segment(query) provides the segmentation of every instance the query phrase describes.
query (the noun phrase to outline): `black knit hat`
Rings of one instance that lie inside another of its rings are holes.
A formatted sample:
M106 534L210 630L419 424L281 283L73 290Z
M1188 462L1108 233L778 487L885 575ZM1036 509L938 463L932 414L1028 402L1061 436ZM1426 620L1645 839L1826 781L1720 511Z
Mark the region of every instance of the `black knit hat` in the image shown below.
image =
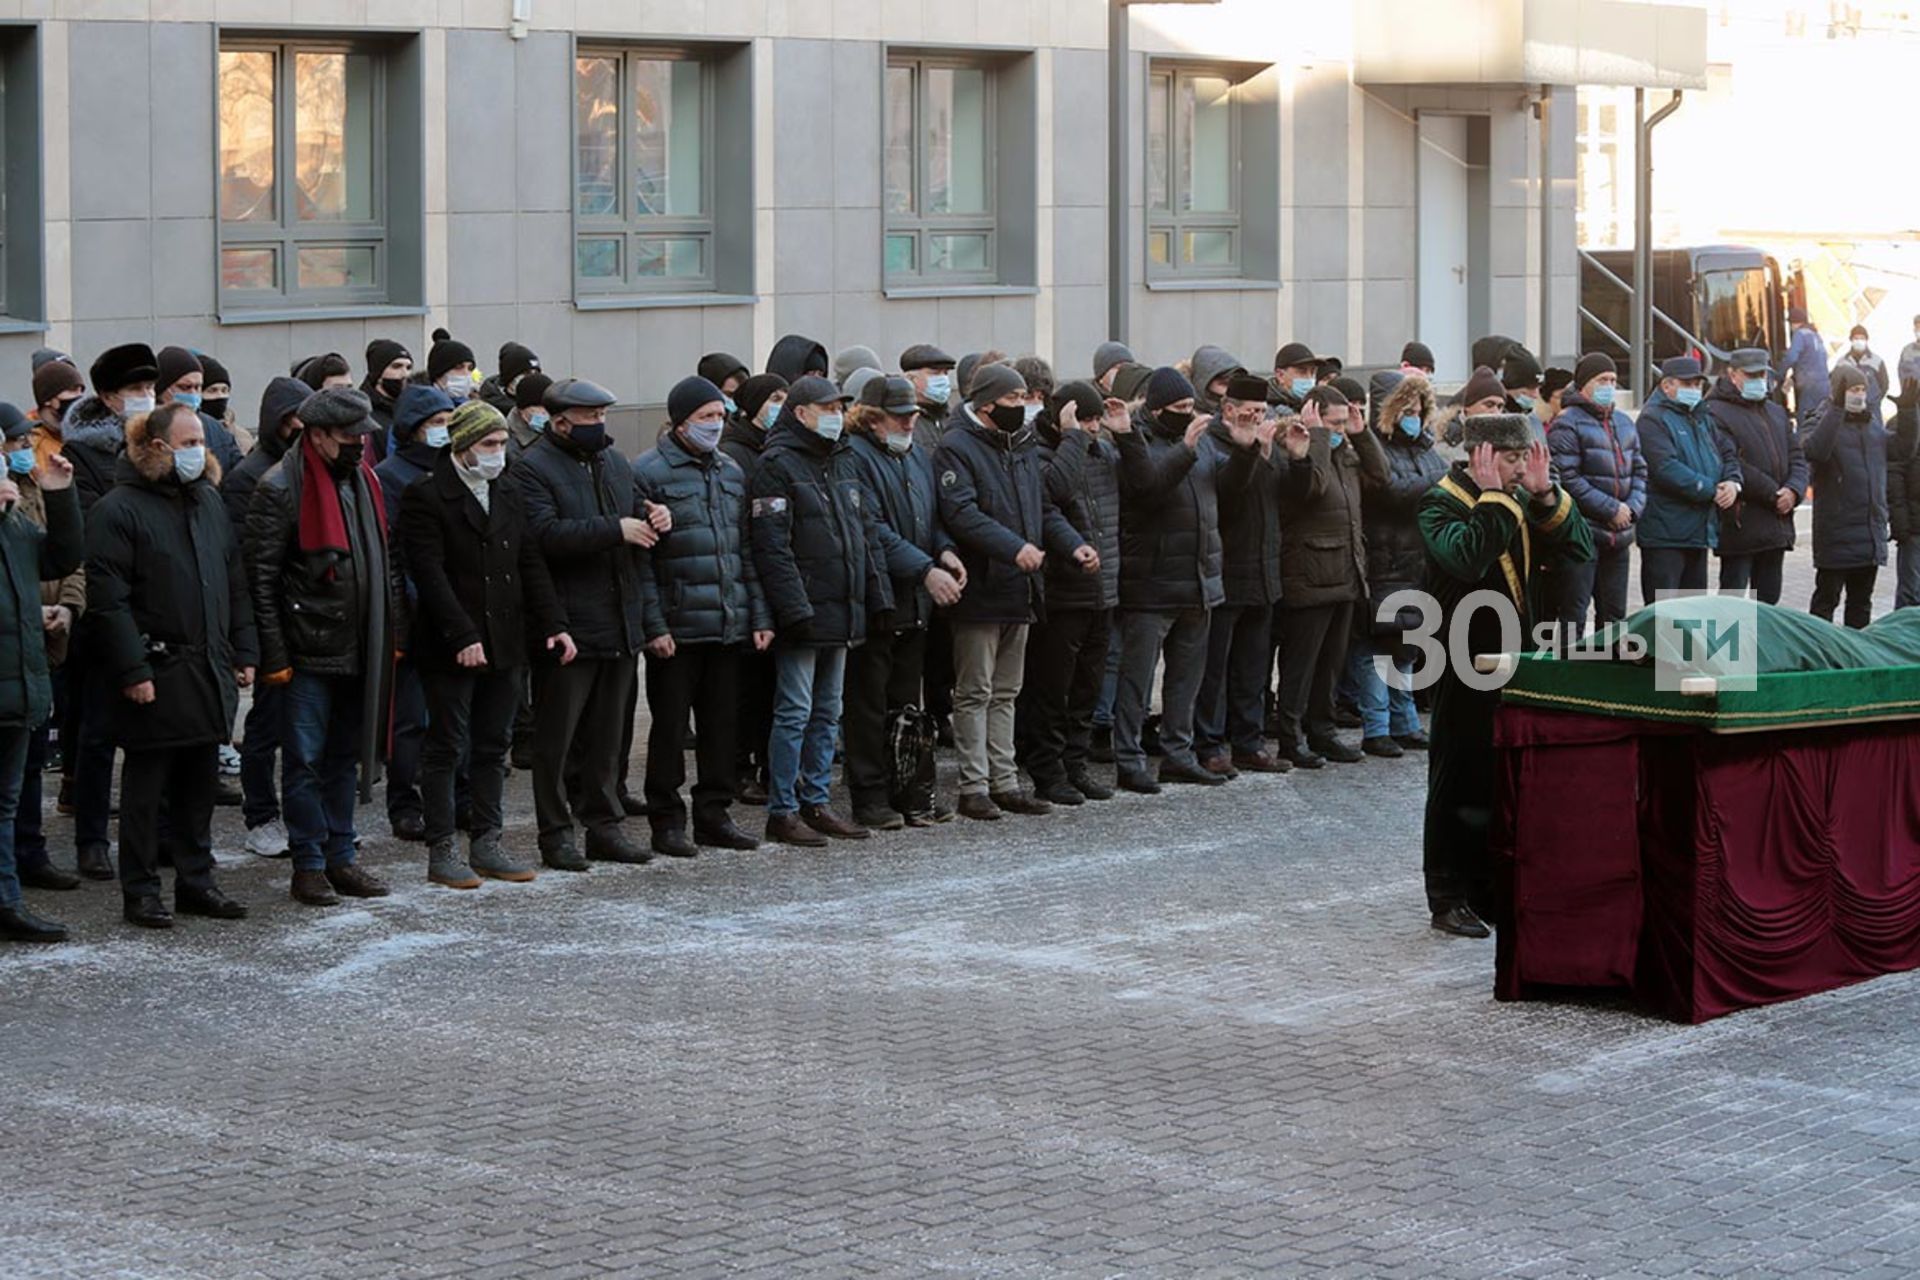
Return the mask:
M513 383L514 379L528 373L539 371L540 367L539 357L528 347L516 341L509 341L502 345L498 353L498 377L503 384Z
M1170 366L1163 366L1153 370L1146 384L1145 407L1149 413L1156 413L1179 400L1195 398L1195 391L1189 379L1177 369Z
M156 385L160 388L168 388L190 374L203 372L201 362L190 350L179 346L166 346L157 353L157 364Z
M1501 379L1503 385L1507 390L1528 389L1539 385L1542 375L1542 369L1537 359L1524 348L1516 348L1508 353L1502 362Z
M230 373L226 366L213 356L204 352L196 352L203 374L204 385L208 387L225 384L231 387L232 381Z
M704 377L696 375L681 380L670 390L667 402L669 423L677 426L687 421L693 413L710 403L721 403L724 398L718 386Z
M1617 366L1612 357L1603 352L1591 352L1582 356L1575 366L1573 386L1582 391L1594 378L1609 373L1618 373Z
M787 391L789 383L778 374L758 374L748 378L736 389L735 401L740 413L750 420L758 417L765 403L774 393Z
M89 371L88 381L97 393L115 393L135 384L155 381L158 373L156 358L151 348L144 343L131 343L110 348L95 359Z
M552 380L546 373L529 373L515 387L515 407L521 409L531 408L543 404L545 394L552 384Z
M1124 362L1117 367L1111 384L1113 395L1122 400L1131 401L1140 397L1154 370L1137 362Z
M449 337L435 342L429 353L427 369L428 381L436 383L451 370L462 364L476 364L474 353L467 344Z
M1074 405L1077 422L1083 425L1099 420L1104 412L1104 395L1095 383L1087 380L1072 380L1058 387L1048 399L1048 407L1054 419L1058 421L1064 404L1070 402Z
M9 402L0 401L0 439L10 439L26 435L33 425L18 407Z
M56 360L45 363L35 370L32 380L32 387L36 405L44 405L52 402L66 391L85 392L86 386L79 372L70 362Z
M410 350L398 341L381 337L369 343L365 351L368 375L377 381L389 365L400 359L412 360Z
M1402 364L1431 372L1437 367L1431 348L1426 344L1416 341L1409 341L1403 348L1400 360Z
M979 366L973 371L970 385L966 393L967 403L977 408L992 404L1008 394L1023 393L1027 391L1027 383L1020 373L1008 364L996 362Z

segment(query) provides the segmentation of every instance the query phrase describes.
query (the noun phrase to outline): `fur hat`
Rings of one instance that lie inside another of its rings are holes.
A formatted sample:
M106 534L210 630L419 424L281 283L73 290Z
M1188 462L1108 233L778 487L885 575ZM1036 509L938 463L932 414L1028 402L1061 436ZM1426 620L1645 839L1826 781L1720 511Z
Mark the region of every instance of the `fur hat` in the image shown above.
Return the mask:
M1529 418L1520 414L1497 413L1466 416L1464 420L1462 434L1464 446L1470 451L1482 444L1490 444L1497 450L1527 450L1535 440Z

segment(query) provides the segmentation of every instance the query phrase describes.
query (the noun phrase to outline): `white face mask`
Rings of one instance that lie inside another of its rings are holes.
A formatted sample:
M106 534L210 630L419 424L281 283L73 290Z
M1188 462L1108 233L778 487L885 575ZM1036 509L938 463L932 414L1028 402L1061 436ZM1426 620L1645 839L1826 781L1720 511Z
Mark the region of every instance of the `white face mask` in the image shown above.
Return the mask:
M475 456L473 470L485 479L493 480L502 474L507 464L507 454L503 451L486 454L479 454Z
M885 437L885 446L893 455L903 455L910 451L913 445L913 439L910 433L900 435L889 435Z
M1845 394L1844 403L1846 411L1850 413L1864 413L1867 407L1867 397L1864 391L1850 391Z
M142 395L127 393L122 397L123 403L123 416L130 417L139 414L152 412L156 404L155 398L152 394Z
M1026 424L1030 426L1040 414L1042 406L1037 403L1028 402L1023 408Z
M1853 352L1857 354L1864 353L1867 349L1868 345L1867 340L1858 338L1851 340L1850 345Z

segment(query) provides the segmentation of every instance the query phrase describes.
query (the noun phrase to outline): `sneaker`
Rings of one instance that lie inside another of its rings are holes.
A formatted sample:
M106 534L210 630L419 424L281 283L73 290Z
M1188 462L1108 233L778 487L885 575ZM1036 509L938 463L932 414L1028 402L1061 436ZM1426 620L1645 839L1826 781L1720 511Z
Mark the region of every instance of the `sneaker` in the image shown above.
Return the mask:
M237 749L229 744L223 744L218 747L219 771L222 775L238 776L241 771L241 756Z
M247 831L244 848L251 855L266 858L283 858L290 855L287 831L281 819L274 819L251 828Z
M453 838L434 841L429 847L428 878L430 882L454 889L467 890L480 888L481 880L461 855Z

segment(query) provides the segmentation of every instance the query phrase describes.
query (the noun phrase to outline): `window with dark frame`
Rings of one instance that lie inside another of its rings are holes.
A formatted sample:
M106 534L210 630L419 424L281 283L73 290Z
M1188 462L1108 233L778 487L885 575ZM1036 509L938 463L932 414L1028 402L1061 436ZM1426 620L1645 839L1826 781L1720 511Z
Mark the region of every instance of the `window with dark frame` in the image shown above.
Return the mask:
M1242 189L1242 131L1239 77L1218 67L1154 64L1148 76L1145 180L1147 205L1146 244L1148 273L1158 277L1237 277L1243 272Z
M390 283L385 152L387 131L386 60L382 50L349 40L272 40L235 38L221 41L218 66L219 284L222 305L256 306L380 304L388 301Z
M999 278L995 147L996 73L991 67L959 60L919 57L890 59L885 71L883 152L884 276L889 283L992 284Z
M575 281L579 294L712 291L715 286L714 150L715 75L713 62L677 49L581 46L575 56Z

